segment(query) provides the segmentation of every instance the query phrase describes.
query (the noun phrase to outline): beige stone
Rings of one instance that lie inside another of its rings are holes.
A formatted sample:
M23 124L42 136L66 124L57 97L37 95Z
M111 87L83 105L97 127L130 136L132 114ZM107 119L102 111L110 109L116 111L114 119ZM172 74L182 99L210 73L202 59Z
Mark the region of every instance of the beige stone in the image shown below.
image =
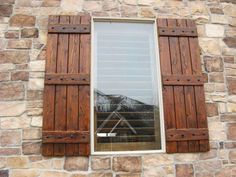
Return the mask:
M13 7L12 5L0 5L0 16L4 16L7 17L11 16Z
M0 55L1 61L0 59L0 64L3 63L12 63L17 64L26 63L29 59L29 53L26 51L0 51Z
M227 138L230 140L236 140L236 123L229 123L227 126Z
M30 125L30 121L31 119L27 117L23 116L21 117L19 117L15 118L16 117L10 118L3 118L0 120L1 122L1 129L13 129L24 128L28 128Z
M8 157L7 160L7 167L12 168L27 168L28 166L28 158L26 157Z
M188 2L188 7L189 5L192 14L196 15L201 14L201 15L208 14L208 13L207 9L203 2L198 1L196 2Z
M231 163L236 164L236 150L231 150L229 153L229 159Z
M17 170L19 169L15 170L16 169L12 170L11 169L10 176L13 177L38 177L39 173L39 171L37 170L27 169L23 169Z
M210 150L210 151L202 153L200 153L199 158L199 160L202 160L213 159L217 157L217 150L213 149Z
M214 116L218 115L218 107L216 103L207 103L206 106L207 116L211 117Z
M42 91L34 90L28 90L27 93L27 100L42 100L43 96L43 92Z
M23 140L29 140L40 139L42 135L40 134L42 134L41 129L35 128L32 128L28 129L23 129L23 138L22 136Z
M0 64L0 71L10 71L14 69L15 69L15 65L11 63L8 63L4 64Z
M73 0L62 0L61 2L61 6L63 10L68 11L81 11L82 9L83 1Z
M184 177L182 176L190 177L194 177L194 172L193 165L191 164L177 164L175 165L176 169L176 177Z
M15 39L11 39L13 40L9 40L8 43L7 48L10 49L30 49L32 44L32 41L28 39L21 39L17 40Z
M226 68L225 70L226 76L236 76L236 69Z
M55 7L60 6L61 2L61 0L43 0L42 6L45 7Z
M31 90L43 90L44 86L44 79L38 78L39 79L34 78L30 78L28 84L28 89Z
M230 25L235 27L236 25L236 17L229 17L229 23Z
M24 97L24 87L23 83L1 83L0 86L0 99L1 101L8 100L22 100Z
M13 31L7 31L5 34L5 38L11 39L12 38L19 38L19 31L15 30L11 30Z
M132 173L136 172L140 172L142 167L141 161L141 157L133 156L122 156L120 157L114 157L113 160L113 170L117 172L132 172Z
M7 167L6 166L6 159L8 158L4 157L0 157L0 169Z
M17 72L12 72L11 75L11 80L16 81L20 81L18 80L24 81L28 81L29 79L29 72L25 71L15 71Z
M128 17L137 17L138 11L137 7L135 6L122 5L121 8L121 16Z
M25 103L23 102L1 102L0 105L0 117L5 116L3 117L10 116L17 116L22 114L25 110ZM15 111L12 111L13 110Z
M147 18L151 18L155 17L155 15L152 9L150 8L141 8L140 11L140 16L143 17Z
M94 156L93 158L92 156L91 163L91 168L94 170L106 170L111 169L111 159L110 157L106 157Z
M236 112L236 103L227 103L227 106L228 112Z
M236 5L226 4L223 6L223 10L225 14L231 16L236 17L236 10L235 12Z
M211 24L207 24L205 25L206 35L209 37L224 37L224 26L220 25Z
M64 169L68 171L86 171L88 170L89 160L87 157L67 157L65 160Z
M52 164L50 160L42 160L44 161L40 161L31 163L31 168L40 169L51 169L52 168L51 164Z
M141 174L117 174L116 177L141 177Z
M22 147L23 154L28 155L37 155L41 153L41 142L23 142Z
M63 168L64 163L64 159L62 158L60 159L56 159L52 161L52 168L59 170L62 170Z
M10 79L10 73L8 72L0 72L0 82L5 81L11 80Z
M198 162L194 165L195 167L196 172L206 171L209 172L214 172L216 168L217 169L219 169L223 166L222 165L220 160L211 160L209 161L204 161Z
M29 69L32 71L45 71L45 60L37 60L35 61L31 61L29 65Z
M203 38L199 38L199 43L200 47L204 53L209 54L215 55L219 55L221 54L221 50L218 39Z
M37 38L38 36L38 29L36 28L23 28L21 31L21 38Z
M17 0L16 6L23 7L31 7L32 3L31 4L31 0Z
M236 115L232 114L223 114L225 115L221 115L221 121L224 122L232 122L236 121Z
M91 173L87 176L90 177L113 177L113 174L108 172L109 173L105 172L100 172L102 173ZM80 177L80 176L79 175L79 177Z
M31 27L35 25L35 17L33 16L20 14L16 14L12 16L10 20L10 26L19 27Z
M0 148L0 156L5 156L20 155L21 153L21 148L12 148L6 147L8 148Z
M21 131L17 130L14 131L12 130L8 131L1 131L1 139L0 137L1 146L16 146L20 145L21 141Z
M42 127L42 116L34 116L36 117L32 117L31 126L36 127Z
M198 154L184 153L178 153L174 155L174 158L175 162L179 163L180 162L193 162L198 160L198 156L200 156Z
M164 169L161 167L154 167L156 168L145 169L143 172L143 177L166 177L167 176Z
M84 1L83 6L83 10L88 11L101 11L102 10L102 6L101 2L97 1Z
M217 24L228 24L229 22L227 17L223 15L211 15L211 22Z
M30 116L41 116L43 112L43 109L41 108L29 108L31 109L27 109L27 115ZM39 118L36 119L39 120ZM36 122L38 122L37 120Z
M214 82L223 83L224 81L224 76L222 72L217 72L213 73L209 73L208 77L209 75L209 82Z

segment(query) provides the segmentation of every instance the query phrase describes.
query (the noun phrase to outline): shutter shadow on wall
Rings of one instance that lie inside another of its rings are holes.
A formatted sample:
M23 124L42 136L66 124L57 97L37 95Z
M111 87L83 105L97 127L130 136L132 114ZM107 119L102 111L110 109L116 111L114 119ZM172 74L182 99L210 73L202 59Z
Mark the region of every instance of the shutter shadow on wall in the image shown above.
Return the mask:
M43 137L42 154L46 156L81 155L89 155L90 151L89 117L90 111L90 40L91 36L90 33L91 23L90 16L84 15L86 16L49 16L47 50L46 69L44 95L43 130Z
M196 25L193 20L177 19L157 19L157 26L159 38L160 59L162 76L163 90L164 114L166 137L166 150L168 153L185 152L201 152L209 150L209 138L208 134L206 113L205 106L204 88L203 85L206 78L202 73Z

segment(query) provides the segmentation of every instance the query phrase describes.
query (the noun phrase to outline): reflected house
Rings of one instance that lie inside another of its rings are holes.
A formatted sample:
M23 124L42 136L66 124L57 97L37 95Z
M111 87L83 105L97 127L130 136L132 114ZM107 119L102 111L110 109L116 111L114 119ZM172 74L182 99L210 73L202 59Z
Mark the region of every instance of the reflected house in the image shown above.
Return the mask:
M123 95L107 95L100 91L96 90L95 94L96 98L95 109L97 117L97 126L96 133L98 138L98 142L141 142L139 141L146 142L155 141L155 126L154 113L158 108L155 106L146 104L137 100L132 99Z

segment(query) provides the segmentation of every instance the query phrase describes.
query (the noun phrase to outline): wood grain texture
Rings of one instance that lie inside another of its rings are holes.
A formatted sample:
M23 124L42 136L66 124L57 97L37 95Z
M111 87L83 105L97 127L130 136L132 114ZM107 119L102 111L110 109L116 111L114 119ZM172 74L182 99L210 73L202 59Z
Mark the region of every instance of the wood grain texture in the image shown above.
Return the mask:
M48 156L60 156L89 155L90 151L90 138L89 134L90 112L90 34L86 33L70 33L72 32L63 33L54 31L54 32L48 34L48 43L46 71L45 80L44 109L43 142L43 155ZM60 27L67 26L70 28L77 25L90 28L90 16L51 16L49 22L49 27L55 26Z
M90 34L91 32L90 26L89 24L83 25L79 24L74 21L75 22L74 24L72 20L72 23L68 24L59 24L49 25L48 30L49 33L63 33L67 34L70 33L79 34L77 33L82 34ZM70 17L73 18L75 17Z
M159 27L158 30L159 36L179 36L177 37L183 36L188 37L192 36L190 37L197 37L197 31L196 26L194 29L194 27L192 28L183 26L177 27L173 27L167 26L169 27Z
M190 20L180 19L158 19L158 26L159 30L157 30L163 34L159 34L159 41L163 88L164 111L167 142L166 151L170 153L181 152L192 152L207 151L209 148L209 140L207 128L207 122L205 108L205 103L203 83L206 81L206 77L202 74L200 62L199 48L198 43L197 36L193 35L182 35L179 29L188 29L186 33L197 28L194 22ZM191 131L198 132L203 129L206 130L204 136L201 134L190 134ZM174 35L173 33L178 33L178 35ZM169 91L171 87L173 92ZM170 143L178 143L176 145Z

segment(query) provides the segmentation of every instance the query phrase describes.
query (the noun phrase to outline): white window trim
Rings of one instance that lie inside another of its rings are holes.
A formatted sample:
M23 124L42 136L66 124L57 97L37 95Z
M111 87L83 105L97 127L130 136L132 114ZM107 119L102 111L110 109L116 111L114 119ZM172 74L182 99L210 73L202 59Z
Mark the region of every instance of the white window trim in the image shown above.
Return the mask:
M90 99L90 133L91 131L90 137L90 141L91 155L107 155L128 154L133 154L131 155L138 154L161 153L165 153L166 151L165 127L164 122L163 104L161 74L160 60L159 53L158 37L157 32L157 26L156 19L148 18L124 18L96 17L92 17L91 20L91 65L90 86L90 94L91 92ZM131 22L149 23L153 23L154 32L154 36L156 40L154 40L154 44L156 49L157 78L159 99L160 117L160 121L161 145L161 149L159 150L153 150L131 151L94 151L94 72L93 74L94 66L94 43L93 45L94 37L94 22L97 21L95 22L102 21L108 22L106 21L119 22L128 22L133 23Z

